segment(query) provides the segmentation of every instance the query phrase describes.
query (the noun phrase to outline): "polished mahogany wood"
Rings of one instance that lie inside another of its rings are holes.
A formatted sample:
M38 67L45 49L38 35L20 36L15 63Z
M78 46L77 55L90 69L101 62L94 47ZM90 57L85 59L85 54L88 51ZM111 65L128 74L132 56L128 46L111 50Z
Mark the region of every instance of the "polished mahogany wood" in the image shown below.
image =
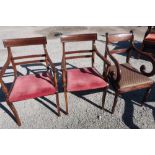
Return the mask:
M3 40L4 47L10 47L23 46L32 45L36 45L47 44L47 42L46 37L36 37L34 38L23 38L11 39L7 39Z
M110 35L107 39L107 43L113 43L122 42L125 41L123 42L131 40L133 37L133 35L128 33L126 34L114 34Z
M63 43L67 42L71 42L86 41L90 41L97 40L97 34L96 33L92 34L94 33L90 34L79 34L67 35L63 35L61 38L61 42Z

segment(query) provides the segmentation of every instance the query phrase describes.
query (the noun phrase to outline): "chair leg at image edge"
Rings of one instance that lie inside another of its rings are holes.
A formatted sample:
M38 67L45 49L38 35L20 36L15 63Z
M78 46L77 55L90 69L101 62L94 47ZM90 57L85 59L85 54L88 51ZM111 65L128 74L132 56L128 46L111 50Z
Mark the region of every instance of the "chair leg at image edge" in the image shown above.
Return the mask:
M56 94L56 102L57 106L58 116L60 116L60 110L59 97L57 92Z
M114 113L117 102L119 94L120 93L116 92L113 105L112 110L111 114L112 113L113 114Z
M67 91L65 89L64 93L66 106L66 114L68 114L68 100Z
M13 103L11 103L7 102L8 105L12 111L15 117L16 123L19 125L17 126L21 126L21 122L18 114L17 111L14 106Z

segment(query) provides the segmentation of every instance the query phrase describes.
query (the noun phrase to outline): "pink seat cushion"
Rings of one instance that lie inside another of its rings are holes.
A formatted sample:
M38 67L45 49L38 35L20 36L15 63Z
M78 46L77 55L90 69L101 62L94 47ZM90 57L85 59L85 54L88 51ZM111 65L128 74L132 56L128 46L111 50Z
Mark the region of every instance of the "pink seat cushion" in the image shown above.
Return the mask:
M147 35L145 39L145 40L150 41L155 41L155 33L151 33Z
M102 88L104 88L109 85L100 77L99 76L97 72L94 68L81 68L77 69L69 69L67 72L67 91L81 91Z
M53 86L49 77L46 73L42 73L42 74L33 75L19 76L16 80L12 89L9 97L9 101L12 102L34 98L44 96L50 95L55 93L56 91L54 86Z

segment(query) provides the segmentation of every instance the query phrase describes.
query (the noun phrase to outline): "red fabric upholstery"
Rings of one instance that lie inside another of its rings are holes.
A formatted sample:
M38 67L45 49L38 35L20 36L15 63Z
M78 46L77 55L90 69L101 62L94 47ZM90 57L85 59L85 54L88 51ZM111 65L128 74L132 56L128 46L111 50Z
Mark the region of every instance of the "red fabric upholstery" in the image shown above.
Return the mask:
M12 89L11 93L9 97L9 101L12 102L28 99L33 98L44 96L50 95L55 93L56 91L54 87L51 82L50 78L49 77L46 73L42 73L42 74L35 75L31 75L21 76L17 78Z
M99 76L97 72L94 68L80 68L78 69L69 69L67 72L67 91L81 91L93 89L104 88L109 85L100 77Z
M155 33L151 33L147 35L145 39L145 40L150 41L155 41Z

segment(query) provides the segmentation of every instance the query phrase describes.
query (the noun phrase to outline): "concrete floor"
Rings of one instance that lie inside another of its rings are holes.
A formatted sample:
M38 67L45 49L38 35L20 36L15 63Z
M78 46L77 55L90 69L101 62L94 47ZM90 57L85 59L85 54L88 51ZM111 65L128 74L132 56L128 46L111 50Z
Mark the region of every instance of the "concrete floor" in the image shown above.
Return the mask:
M90 94L76 94L70 93L68 94L69 100L69 115L67 116L61 111L61 117L58 118L53 111L57 110L54 105L55 105L55 96L49 96L44 98L32 99L15 103L16 108L20 116L22 122L22 126L18 127L13 119L12 119L9 107L5 104L5 99L0 86L0 128L155 128L155 96L154 98L155 89L153 89L150 97L148 101L144 107L140 107L139 104L144 93L143 90L128 93L122 97L119 97L118 102L115 113L112 115L109 113L101 110L99 107L101 104L102 92ZM144 34L146 30L146 27L83 27L85 26L77 27L36 27L0 27L0 67L2 67L6 60L7 56L7 52L4 48L2 42L3 39L9 38L46 36L48 40L48 44L47 46L49 54L55 64L58 71L59 84L60 96L60 103L63 110L65 105L63 91L61 85L61 78L60 65L62 54L62 49L59 36L54 35L59 32L64 34L98 32L98 40L105 40L104 36L105 32L114 33L128 32L132 29L135 35L135 40L140 43L142 41ZM39 64L37 66L23 65L18 68L21 73L25 74L29 71L36 71L36 69L42 69L43 65ZM106 106L109 110L112 105L114 96L113 94L113 90L110 89L106 99ZM149 62L145 61L132 57L131 62L134 66L138 68L142 64L146 64L150 68ZM8 69L4 82L9 83L13 80L12 75L12 69ZM81 60L74 61L69 61L68 66L76 66L81 67ZM104 55L104 43L97 41L97 46L100 52ZM102 62L97 58L95 64L98 70L102 72ZM14 50L14 55L21 55L21 50L22 49L18 48ZM76 44L77 48L86 47L84 48L90 47L88 43L82 45ZM125 59L125 57L121 55L117 55L118 59L123 62ZM90 62L87 60L83 61L83 66L89 66ZM30 51L30 48L24 48L22 51L23 55L27 53L27 50ZM31 53L38 51L39 48L33 47L31 49ZM71 50L75 46L68 45L67 48ZM155 76L150 78L155 79Z

